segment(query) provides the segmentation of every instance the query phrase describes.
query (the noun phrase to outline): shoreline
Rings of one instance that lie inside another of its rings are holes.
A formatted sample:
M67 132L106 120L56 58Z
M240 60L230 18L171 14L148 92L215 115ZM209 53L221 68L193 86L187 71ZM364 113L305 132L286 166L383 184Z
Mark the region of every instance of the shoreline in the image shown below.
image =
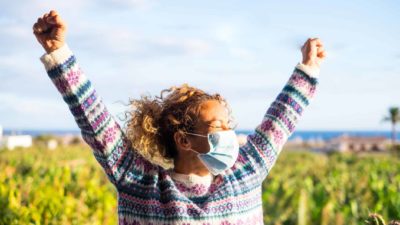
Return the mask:
M388 130L297 130L289 137L288 141L293 141L300 140L307 141L311 140L322 141L326 141L333 138L344 135L360 137L375 137L379 136L391 139L392 132ZM29 135L35 137L43 135L64 136L77 135L81 136L80 130L67 130L45 129L41 130L37 129L3 129L3 136L18 135ZM252 133L252 130L236 130L238 135L248 135ZM400 138L400 132L399 131L395 137L399 140Z

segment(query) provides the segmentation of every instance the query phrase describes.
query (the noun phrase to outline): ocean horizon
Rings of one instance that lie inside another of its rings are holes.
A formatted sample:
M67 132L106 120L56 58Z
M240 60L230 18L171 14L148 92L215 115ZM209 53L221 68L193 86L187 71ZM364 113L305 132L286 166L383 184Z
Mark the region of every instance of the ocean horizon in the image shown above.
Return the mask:
M297 139L308 140L327 140L343 135L363 137L369 137L382 136L390 139L392 134L391 131L387 131L361 130L322 130L300 130L294 132L289 138L289 140ZM57 136L68 135L80 135L80 130L53 130L47 129L40 130L18 129L3 129L3 136L14 135L30 135L35 137L41 135L53 135ZM246 135L251 134L254 130L236 130L237 134L242 134ZM396 135L396 139L399 140L400 138L400 131Z

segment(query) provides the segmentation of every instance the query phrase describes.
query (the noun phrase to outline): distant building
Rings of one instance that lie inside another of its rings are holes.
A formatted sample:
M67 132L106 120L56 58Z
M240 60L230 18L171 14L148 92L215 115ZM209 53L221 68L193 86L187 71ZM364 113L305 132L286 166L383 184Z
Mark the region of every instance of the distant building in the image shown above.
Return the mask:
M373 137L361 137L353 136L343 135L336 138L330 139L332 140L327 141L325 146L323 149L326 151L352 152L378 152L385 151L390 143L390 140L385 137L379 137L381 136Z
M31 147L32 145L32 136L28 135L11 135L9 136L5 136L2 140L2 146L10 150L12 150L17 147Z
M51 139L47 141L47 149L53 150L57 148L58 144L58 141L55 139Z
M62 145L67 145L85 143L83 139L80 135L76 135L69 134L65 135L64 135L60 137L60 141Z

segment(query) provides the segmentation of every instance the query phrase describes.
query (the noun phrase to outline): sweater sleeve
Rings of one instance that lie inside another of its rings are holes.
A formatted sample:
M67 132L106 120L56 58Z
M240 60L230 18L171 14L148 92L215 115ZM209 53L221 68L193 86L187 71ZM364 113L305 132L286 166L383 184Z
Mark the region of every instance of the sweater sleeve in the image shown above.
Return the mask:
M309 104L313 97L318 83L317 78L319 73L319 69L306 66L302 64L298 64L283 89L269 107L261 122L251 134L247 136L247 141L240 149L240 153L237 161L233 169L240 170L236 174L247 175L253 175L254 180L258 185L266 178L276 161L284 145L290 136L294 131L297 124L305 109Z
M75 57L66 44L59 49L48 54L43 55L41 59L47 71L48 75L62 96L63 99L67 104L81 132L84 141L92 148L94 156L103 168L109 179L114 185L118 184L126 171L132 166L138 168L140 162L137 158L136 153L130 150L127 140L119 125L110 114L106 107L89 80L86 77L78 65ZM142 172L138 169L134 172Z

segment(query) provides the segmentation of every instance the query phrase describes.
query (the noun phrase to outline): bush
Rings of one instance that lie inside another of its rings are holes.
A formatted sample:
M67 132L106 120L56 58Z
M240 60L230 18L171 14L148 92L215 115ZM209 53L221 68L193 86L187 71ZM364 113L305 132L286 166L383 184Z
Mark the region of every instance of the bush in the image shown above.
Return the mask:
M396 220L400 220L400 159L383 154L359 157L351 154L333 154L329 156L307 152L288 152L284 151L269 175L263 184L263 193L264 221L266 225L285 224L320 224L324 225L359 224L364 224L369 212L379 213L382 217ZM85 146L79 146L60 147L52 151L41 148L31 148L0 152L0 225L17 224L117 224L117 193L98 164L89 148Z

